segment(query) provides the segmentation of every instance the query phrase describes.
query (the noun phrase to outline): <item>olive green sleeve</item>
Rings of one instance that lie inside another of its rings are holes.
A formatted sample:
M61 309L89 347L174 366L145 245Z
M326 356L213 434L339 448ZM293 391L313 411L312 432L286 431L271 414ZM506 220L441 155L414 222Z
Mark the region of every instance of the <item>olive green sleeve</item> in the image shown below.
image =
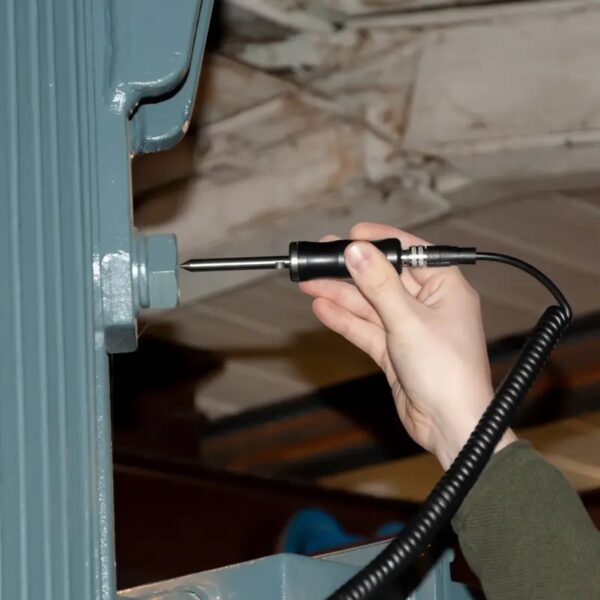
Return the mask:
M576 493L560 472L541 458L527 441L518 441L496 453L467 497L452 522L466 560L481 581L487 600L535 600L600 599L600 536Z

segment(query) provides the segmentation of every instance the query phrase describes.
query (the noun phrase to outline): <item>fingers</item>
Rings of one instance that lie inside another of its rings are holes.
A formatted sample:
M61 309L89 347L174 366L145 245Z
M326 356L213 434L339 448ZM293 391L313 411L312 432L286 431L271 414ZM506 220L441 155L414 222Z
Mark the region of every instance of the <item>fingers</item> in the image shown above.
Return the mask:
M302 291L314 297L323 297L335 303L360 318L382 327L382 323L373 306L369 303L358 289L352 284L340 281L332 280L314 280L310 281L302 282L298 285Z
M396 228L387 225L371 223L359 223L352 228L350 233L351 239L364 240L373 240L392 237L400 240L404 248L415 245L431 245L430 243L416 236ZM441 277L467 284L463 276L458 267L443 267L441 268L428 268L404 269L402 275L405 285L409 288L408 279L404 274L408 272L413 279L420 287L433 277ZM420 290L412 295L417 295Z
M362 240L373 240L387 238L396 238L400 240L403 247L408 247L414 245L427 245L430 243L418 237L397 228L386 225L373 223L359 223L352 227L350 234L351 239Z
M417 311L423 307L409 292L401 281L395 269L382 253L374 246L366 242L354 242L346 248L345 255L346 264L358 288L377 312L387 330L392 333L404 329L407 323L416 316Z
M325 298L316 298L313 303L313 310L318 319L326 326L342 336L367 354L381 367L381 362L386 350L385 332L381 328L358 317L344 308Z

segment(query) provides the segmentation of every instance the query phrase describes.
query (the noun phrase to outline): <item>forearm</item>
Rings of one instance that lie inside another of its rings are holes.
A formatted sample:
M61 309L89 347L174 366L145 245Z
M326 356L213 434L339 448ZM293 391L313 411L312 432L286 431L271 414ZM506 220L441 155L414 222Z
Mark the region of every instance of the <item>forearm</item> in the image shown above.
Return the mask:
M522 441L510 445L493 456L488 466L465 500L453 521L466 560L480 579L488 600L499 600L521 598L552 600L571 598L600 598L600 537L577 495L559 471L544 461L527 442Z

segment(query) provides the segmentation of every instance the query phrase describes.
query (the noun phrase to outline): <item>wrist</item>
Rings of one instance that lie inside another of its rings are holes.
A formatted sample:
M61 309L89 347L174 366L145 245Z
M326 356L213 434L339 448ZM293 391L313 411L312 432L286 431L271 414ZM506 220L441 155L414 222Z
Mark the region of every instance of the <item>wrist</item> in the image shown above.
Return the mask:
M491 382L482 385L478 391L471 389L472 393L460 400L460 409L455 408L446 414L438 416L436 427L438 433L435 437L434 453L444 470L448 469L473 432L486 408L493 399L494 393ZM507 429L494 449L493 454L517 440L517 438L512 429ZM445 406L451 407L453 405L449 404Z
M475 422L470 430L461 434L440 436L438 439L440 443L436 446L435 454L444 471L447 471L450 466L467 441L478 422ZM494 449L493 454L501 450L514 442L518 439L512 429L507 429L504 433Z

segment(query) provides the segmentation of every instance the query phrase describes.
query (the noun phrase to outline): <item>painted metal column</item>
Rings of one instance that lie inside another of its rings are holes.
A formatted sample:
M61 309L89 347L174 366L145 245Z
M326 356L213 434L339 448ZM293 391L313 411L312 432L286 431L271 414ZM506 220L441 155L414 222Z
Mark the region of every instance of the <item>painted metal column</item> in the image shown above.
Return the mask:
M130 160L134 153L164 149L178 141L188 126L211 8L210 0L5 0L0 3L0 402L0 600L107 600L115 597L112 489L107 352L132 351L136 345L136 315L144 307L167 308L177 303L177 251L173 236L139 236L133 230L130 185Z

